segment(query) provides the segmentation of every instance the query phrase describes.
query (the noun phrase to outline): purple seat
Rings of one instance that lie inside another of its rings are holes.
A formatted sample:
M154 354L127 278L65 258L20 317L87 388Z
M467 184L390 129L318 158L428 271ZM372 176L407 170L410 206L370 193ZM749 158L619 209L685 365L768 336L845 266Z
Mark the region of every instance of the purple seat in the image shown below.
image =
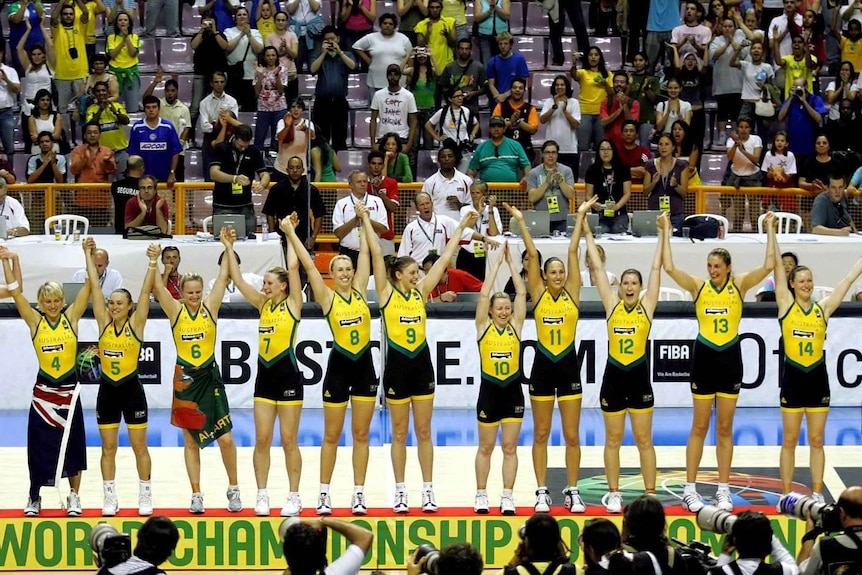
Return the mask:
M378 18L385 13L390 13L397 14L396 7L396 2L393 0L376 0L377 8L377 14ZM375 23L375 28L377 28L377 23Z
M161 67L165 72L172 73L194 72L192 63L193 51L190 38L177 38L167 39L161 41L161 52L160 57Z
M521 54L525 57L529 71L544 70L546 61L545 42L546 39L542 37L520 36L514 38L515 42L514 51Z
M560 73L551 71L546 72L542 71L531 74L531 101L536 105L540 107L542 101L550 96L554 78Z
M704 185L721 185L727 167L728 159L725 153L707 153L703 155L701 163L700 177Z
M562 48L564 56L567 58L561 66L555 66L549 61L548 69L552 70L569 71L572 65L572 58L576 58L573 53L580 50L580 49L577 45L576 39L572 36L564 36L561 39Z
M30 155L29 153L17 153L13 157L13 170L16 177L16 181L26 183L27 165ZM29 152L29 147L27 151Z
M158 58L158 50L157 39L148 37L141 39L141 46L138 54L139 58L138 70L142 73L153 73L157 71L159 67Z
M320 12L325 24L334 24L332 13L333 6L337 6L336 2L328 0L320 0L321 7Z
M359 148L371 148L370 127L371 110L358 110L354 112L353 133L353 146ZM343 168L342 173L345 173Z
M474 19L474 1L470 0L465 3L465 13L468 25L472 27Z
M298 74L299 95L303 97L308 98L314 95L317 81L317 76L310 74Z
M182 34L188 36L192 36L200 31L201 25L202 17L197 8L184 2L182 3L181 18L181 26Z
M534 36L550 36L548 16L542 10L541 5L530 2L527 6L526 17L526 24L525 31L527 35Z
M202 154L199 150L188 150L185 154L185 181L204 181Z
M338 181L347 182L347 176L354 170L364 170L366 163L366 152L357 150L342 150L337 152L337 156L341 164L342 168L341 172L337 174Z
M420 181L426 179L436 173L438 169L437 158L438 150L418 150L417 165L417 174L414 174L414 181Z
M592 37L593 45L599 48L604 55L607 68L610 71L620 70L623 64L623 60L621 38L617 37Z
M253 112L240 112L237 119L242 123L249 126L254 130L256 126L256 114Z
M347 100L351 109L366 108L370 105L371 96L367 84L367 75L362 72L357 74L349 74L348 79L348 93Z
M142 74L140 78L141 84L141 89L142 95L146 88L151 84L155 77L155 75L151 74ZM164 98L164 90L165 86L164 81L154 87L152 95L153 95L159 98Z
M509 22L509 30L515 37L524 34L524 7L522 2L511 2L511 8Z
M194 78L193 74L181 74L174 77L178 84L178 99L188 106L191 104L193 88Z
M540 149L544 143L546 139L546 133L548 124L543 124L540 122L537 132L531 138L533 144L535 148ZM539 109L537 112L542 108L539 105Z

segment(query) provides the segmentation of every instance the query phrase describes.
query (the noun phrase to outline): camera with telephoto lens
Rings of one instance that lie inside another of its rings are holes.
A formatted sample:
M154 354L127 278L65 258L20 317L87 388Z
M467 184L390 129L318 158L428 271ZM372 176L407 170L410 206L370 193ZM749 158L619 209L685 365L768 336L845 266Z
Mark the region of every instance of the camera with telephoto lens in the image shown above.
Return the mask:
M436 575L437 571L437 567L436 564L440 556L440 551L431 544L426 543L419 546L416 550L416 563L418 564L424 556L427 558L422 568L422 573L429 575Z
M720 534L725 534L729 533L738 516L712 505L705 505L696 513L696 520L699 527L704 530Z
M776 507L778 512L791 517L806 520L809 515L819 529L828 533L843 531L839 510L836 505L817 501L812 497L796 492L792 492L782 495Z
M93 528L90 534L89 543L96 562L99 567L105 566L109 568L120 564L128 560L132 556L131 537L126 533L119 533L115 527L106 523L100 523Z

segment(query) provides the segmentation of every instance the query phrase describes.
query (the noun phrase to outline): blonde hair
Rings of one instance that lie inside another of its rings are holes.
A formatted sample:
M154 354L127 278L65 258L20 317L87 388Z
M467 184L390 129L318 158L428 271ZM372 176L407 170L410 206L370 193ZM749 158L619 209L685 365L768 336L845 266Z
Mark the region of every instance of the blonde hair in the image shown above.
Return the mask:
M329 270L331 274L337 261L346 260L350 265L353 269L353 263L349 256L344 255L340 254L330 259Z
M289 284L289 276L287 271L283 267L279 266L276 266L268 269L266 273L270 273L276 276L280 283Z
M38 289L37 294L37 302L39 302L50 297L59 297L61 301L65 305L65 296L61 285L56 282L51 281L43 283Z
M181 278L179 284L180 291L183 291L186 283L192 281L197 281L201 283L202 288L204 284L202 276L197 273L193 272L183 274Z

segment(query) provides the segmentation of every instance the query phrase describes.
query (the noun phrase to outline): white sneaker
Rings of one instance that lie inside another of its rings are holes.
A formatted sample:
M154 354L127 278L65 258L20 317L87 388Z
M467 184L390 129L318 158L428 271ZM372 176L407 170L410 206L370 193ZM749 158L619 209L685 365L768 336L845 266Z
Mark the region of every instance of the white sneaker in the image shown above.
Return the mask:
M240 495L240 491L238 487L229 487L226 493L228 501L228 505L227 510L233 513L237 512L242 511L243 508Z
M145 489L139 493L139 508L138 510L139 516L150 516L154 513L153 504L152 493L150 489Z
M189 512L193 514L203 514L205 511L203 497L201 493L193 493L191 499L191 503L189 508Z
M25 516L30 517L35 517L39 515L41 510L41 498L39 498L34 501L28 498L28 501L24 511Z
M433 490L429 489L423 492L422 499L422 511L425 513L435 513L438 511L438 507L435 501Z
M620 492L607 492L604 497L603 495L602 502L608 513L621 513L622 509L622 497Z
M317 514L323 516L332 514L332 508L330 495L327 493L322 493L319 495L318 504L316 510Z
M368 511L364 493L360 492L361 493L356 493L352 496L351 505L351 511L353 515L362 516L366 515Z
M551 509L552 502L548 489L541 489L536 491L536 502L534 508L535 512L540 513L549 513Z
M566 507L572 513L585 513L586 509L586 505L581 497L577 488L573 488L564 490L565 499L564 503Z
M407 492L400 491L396 492L394 501L393 510L396 513L407 513L409 510L409 506L407 500Z
M489 514L489 501L488 497L486 493L481 494L477 493L475 499L474 512L478 514Z
M705 506L700 495L695 491L683 495L682 504L683 509L687 510L687 511L696 513Z
M269 498L267 493L263 492L258 492L257 498L254 510L255 515L260 516L269 516L271 511L270 506Z
M515 515L515 506L514 501L512 496L502 496L500 506L501 513L508 516Z
M105 517L112 517L116 515L119 509L118 498L114 490L106 490L104 496L104 501L102 511L102 515Z
M70 492L67 498L67 516L77 517L81 516L82 512L82 507L80 498L78 494L74 492Z
M818 492L813 492L811 496L813 500L817 503L825 503L825 499L822 493Z
M300 497L298 494L290 494L286 502L281 511L281 517L291 517L298 516L302 510L302 505Z
M715 503L718 508L724 511L731 512L733 511L733 504L730 491L728 488L719 488L716 493L715 499Z

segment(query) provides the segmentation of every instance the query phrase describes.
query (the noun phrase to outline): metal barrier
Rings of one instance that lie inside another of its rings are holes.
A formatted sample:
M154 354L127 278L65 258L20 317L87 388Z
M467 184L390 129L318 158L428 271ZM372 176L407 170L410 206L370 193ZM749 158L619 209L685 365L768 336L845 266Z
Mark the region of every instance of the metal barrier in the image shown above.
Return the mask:
M769 209L801 213L805 222L805 230L809 229L807 218L815 194L798 188L778 189L764 187L735 189L727 186L701 186L691 188L685 197L685 210L686 214L711 213L726 215L732 222L733 231L756 231L757 216ZM42 233L44 220L53 215L66 213L85 216L91 221L91 228L107 228L113 219L109 184L14 184L9 186L9 193L21 201L31 224L31 233ZM209 182L179 182L171 189L161 185L158 192L169 204L174 234L192 234L203 229L201 220L211 215L212 190L213 184ZM505 228L509 227L507 219L501 204L507 202L521 209L531 209L524 188L510 184L490 184L489 188L496 197ZM412 196L422 189L422 183L399 184L401 206L394 216L396 231L402 230L414 213ZM314 184L320 192L328 213L330 215L336 201L348 193L348 184L340 182ZM630 210L644 210L648 204L641 185L635 185L628 206ZM857 192L851 200L851 214L856 222L862 222L862 192ZM322 241L333 242L331 218L325 217L323 223L322 232L325 236ZM569 209L583 201L585 194L585 184L579 183ZM269 191L252 195L256 211L259 215Z

